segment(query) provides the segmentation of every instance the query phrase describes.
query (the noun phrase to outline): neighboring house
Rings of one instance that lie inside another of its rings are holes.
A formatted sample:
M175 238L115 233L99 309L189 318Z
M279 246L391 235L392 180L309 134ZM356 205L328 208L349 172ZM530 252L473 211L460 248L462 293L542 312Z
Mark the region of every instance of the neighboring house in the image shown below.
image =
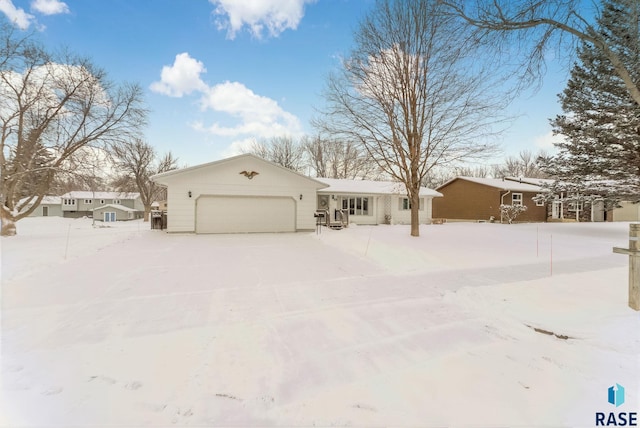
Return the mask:
M607 213L607 221L640 221L640 203L626 202L624 201L620 203L620 207L616 208L611 211Z
M563 194L558 196L549 206L549 221L570 221L591 222L634 221L640 221L640 206L636 203L624 201L620 202L620 207L609 210L605 210L604 201L596 199L585 201L577 201L573 200L568 196Z
M615 214L619 209L611 211L605 211L604 202L596 196L592 195L588 198L576 198L573 195L562 192L559 194L555 195L554 199L546 204L547 212L547 221L552 222L572 221L587 222L593 222L614 221ZM548 186L555 182L554 180L533 178L516 178L508 177L504 180L515 181L533 185ZM625 215L616 216L622 219ZM624 221L619 218L617 221Z
M110 204L123 206L132 209L136 212L135 218L141 218L144 211L144 208L140 199L139 193L105 192L81 191L72 191L61 196L63 217L77 218L86 216L89 217L93 215L93 210ZM95 219L101 219L99 216Z
M358 224L377 224L387 222L408 223L410 219L409 205L402 187L394 183L350 180L333 180L321 178L310 178L251 154L238 156L188 168L166 172L153 176L152 180L167 187L167 232L219 233L274 232L286 232L313 230L316 226L315 212L319 209L325 209L335 216L335 210L348 209L350 222ZM432 198L441 194L425 188L421 193L421 222L429 223L431 219Z
M406 187L401 183L381 181L316 178L330 187L317 190L317 209L327 209L333 221L337 218L336 210L348 210L350 223L365 225L388 224L411 224L411 205L407 195ZM442 194L422 186L420 190L420 200L419 217L422 224L431 223L432 219L433 198L442 196Z
M107 222L133 220L141 217L141 211L125 206L118 204L109 204L95 208L93 211L93 218L96 220L101 220Z
M544 202L535 202L533 198L546 192L541 186L529 183L526 179L501 179L468 177L460 176L448 181L436 189L444 197L433 200L433 217L451 220L470 221L501 221L500 205L524 205L528 208L516 218L515 222L543 222L547 220L547 208Z
M62 217L62 204L61 197L57 196L44 196L40 204L29 216L32 217L38 217L55 216ZM32 205L28 205L25 210L31 206Z

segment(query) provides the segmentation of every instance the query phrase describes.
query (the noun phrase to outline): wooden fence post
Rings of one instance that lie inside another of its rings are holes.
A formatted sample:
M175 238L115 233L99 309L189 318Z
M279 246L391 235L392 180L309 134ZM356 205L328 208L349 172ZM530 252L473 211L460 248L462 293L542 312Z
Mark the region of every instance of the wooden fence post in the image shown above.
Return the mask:
M628 303L631 308L637 311L640 311L640 223L630 223L629 238L629 248L627 249L616 247L612 248L614 253L629 255L629 299Z

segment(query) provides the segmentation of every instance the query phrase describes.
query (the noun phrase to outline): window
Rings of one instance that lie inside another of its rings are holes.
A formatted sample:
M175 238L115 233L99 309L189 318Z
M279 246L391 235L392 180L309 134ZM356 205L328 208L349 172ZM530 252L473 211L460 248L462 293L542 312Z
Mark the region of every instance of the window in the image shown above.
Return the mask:
M578 201L576 202L569 202L567 208L567 210L571 212L582 211L583 209L583 203L582 201Z
M402 198L401 201L401 210L410 210L411 208L411 203L409 199L410 198Z
M411 208L411 202L409 198L400 198L400 205L399 209L402 211L410 210ZM423 210L424 208L424 199L420 197L420 203L419 210Z
M75 199L63 199L63 205L67 205L68 206L77 204Z
M363 216L373 215L369 208L369 197L350 197L348 198L342 198L342 209L349 210L349 215L365 215Z
M120 199L114 199L113 202L115 204L119 204L121 203Z
M545 205L545 203L543 197L545 195L539 194L537 194L535 198L535 205L541 207Z
M523 197L522 198L522 193L513 193L512 196L512 205L522 205Z
M84 199L84 203L87 204L92 204L92 200L90 199Z
M100 202L101 205L104 205L105 204L105 200L103 199L101 199Z

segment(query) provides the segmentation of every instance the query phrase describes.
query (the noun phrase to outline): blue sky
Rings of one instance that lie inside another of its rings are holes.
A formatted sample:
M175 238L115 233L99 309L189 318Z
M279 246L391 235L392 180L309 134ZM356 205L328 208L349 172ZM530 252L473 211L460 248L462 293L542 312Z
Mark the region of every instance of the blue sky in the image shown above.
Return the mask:
M112 80L137 82L144 88L151 113L144 133L146 140L161 152L172 151L180 160L180 165L194 165L237 154L252 141L285 134L296 136L314 132L309 122L324 102L322 92L328 73L340 65L340 57L348 53L359 21L374 4L373 0L69 0L0 0L0 12L22 30L33 31L50 48L67 47L72 52L92 58L95 64L105 69ZM505 155L513 155L524 149L534 151L549 146L551 129L547 120L560 112L556 96L564 87L567 76L551 63L541 90L526 93L511 106L510 113L520 116L500 141Z

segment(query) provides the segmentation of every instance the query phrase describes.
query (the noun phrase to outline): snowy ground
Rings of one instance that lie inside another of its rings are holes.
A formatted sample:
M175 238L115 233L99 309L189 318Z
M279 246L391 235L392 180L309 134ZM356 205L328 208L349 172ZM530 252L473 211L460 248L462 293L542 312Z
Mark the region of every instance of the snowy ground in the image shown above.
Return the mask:
M18 237L2 238L2 389L0 426L406 426L594 426L595 412L640 411L640 315L627 307L628 257L611 253L614 246L627 247L629 224L452 224L424 226L419 239L409 237L408 226L351 227L345 230L316 233L194 236L151 231L141 222L120 223L110 228L93 227L87 219L33 218L18 222ZM607 403L607 388L617 382L626 388L626 403L618 409Z

